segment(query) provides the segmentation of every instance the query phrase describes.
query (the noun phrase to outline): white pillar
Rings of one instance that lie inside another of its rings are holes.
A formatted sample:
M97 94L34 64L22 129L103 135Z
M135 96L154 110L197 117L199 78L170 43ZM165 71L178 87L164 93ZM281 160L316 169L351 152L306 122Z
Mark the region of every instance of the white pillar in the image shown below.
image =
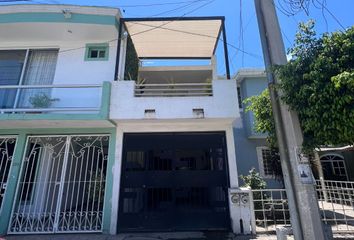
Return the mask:
M124 35L126 34L122 34L121 44L120 49L119 63L118 76L118 80L124 80L125 68L126 57L127 45L127 36Z
M116 130L116 137L115 162L112 170L113 172L112 201L111 205L112 205L110 232L113 235L117 233L117 223L118 219L119 203L120 183L121 173L122 160L123 138L123 130L118 127Z
M250 188L229 188L229 200L231 220L231 224L233 233L238 234L256 234L255 222L252 193Z
M238 175L236 157L235 144L234 140L233 128L234 127L230 126L226 129L226 137L227 153L228 159L229 173L230 187L232 188L236 188L239 186L238 179Z

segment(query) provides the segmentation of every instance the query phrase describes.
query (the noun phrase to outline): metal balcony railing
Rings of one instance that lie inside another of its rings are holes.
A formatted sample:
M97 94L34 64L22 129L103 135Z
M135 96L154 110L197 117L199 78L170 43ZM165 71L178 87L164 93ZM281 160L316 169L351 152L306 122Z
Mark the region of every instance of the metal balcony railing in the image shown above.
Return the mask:
M181 97L202 96L212 96L213 94L212 83L174 83L172 84L135 84L134 95L136 97Z
M4 85L0 86L0 113L79 113L97 113L101 110L103 90L103 84L55 84L53 85Z

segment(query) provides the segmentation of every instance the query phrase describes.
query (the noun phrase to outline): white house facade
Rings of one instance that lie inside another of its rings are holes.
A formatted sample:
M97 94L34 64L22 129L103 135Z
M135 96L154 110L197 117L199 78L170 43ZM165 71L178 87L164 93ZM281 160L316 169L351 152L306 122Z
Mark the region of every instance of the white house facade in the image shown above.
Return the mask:
M110 233L138 231L218 230L242 229L239 213L230 199L230 190L239 188L234 125L240 118L236 80L230 80L226 53L227 80L217 79L215 51L222 33L224 50L227 54L226 36L223 17L123 19L118 9L111 8L64 5L11 5L0 7L0 183L0 234L22 234L92 232ZM204 60L205 64L176 66L145 66L140 63L147 59L160 60Z

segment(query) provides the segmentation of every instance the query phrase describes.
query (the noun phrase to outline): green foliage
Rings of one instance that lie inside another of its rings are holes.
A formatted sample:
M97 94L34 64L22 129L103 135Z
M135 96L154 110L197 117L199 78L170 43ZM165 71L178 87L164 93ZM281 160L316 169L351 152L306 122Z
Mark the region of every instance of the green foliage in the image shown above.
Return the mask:
M307 23L300 23L294 46L289 51L293 58L285 65L275 67L275 73L281 81L278 87L281 91L282 100L298 113L304 137L303 146L305 150L310 150L323 145L344 145L353 144L354 140L354 26L344 32L335 32L331 34L324 34L318 39L314 30L314 22L310 21ZM245 100L249 105L245 110L252 111L255 115L255 131L262 133L268 133L268 141L271 148L276 148L276 138L273 118L268 90L266 90L259 96L255 96Z
M240 175L240 178L243 180L244 184L243 186L245 187L249 187L252 189L265 189L266 187L266 183L265 181L255 169L256 168L252 168L249 172L249 174L245 176L244 175Z
M306 24L300 24L294 47L289 51L292 55L292 59L286 65L276 67L275 71L280 80L280 88L282 91L282 100L298 113L304 136L303 148L310 149L323 145L342 145L353 144L354 140L354 26L343 32L335 32L331 34L325 34L317 39L314 29L314 22L311 21Z
M43 93L39 93L29 98L29 101L34 108L49 108L52 104L54 102L60 100L57 98L50 98L47 94Z
M267 188L266 187L266 182L254 168L252 168L247 176L241 175L240 177L243 181L244 182L243 187L249 187L253 190L258 190ZM261 192L255 191L257 192L253 192L254 206L255 210L262 209L262 204L261 200L264 200L268 198L269 197L265 194Z
M133 43L130 36L128 36L127 40L127 44L126 59L125 66L124 79L127 80L137 80L138 78L139 60Z
M256 132L261 133L267 134L267 140L271 148L276 148L277 145L276 142L275 125L273 116L271 103L269 95L269 90L265 89L261 94L257 96L253 96L244 100L244 102L247 106L245 110L248 111L252 111L255 117L254 128Z

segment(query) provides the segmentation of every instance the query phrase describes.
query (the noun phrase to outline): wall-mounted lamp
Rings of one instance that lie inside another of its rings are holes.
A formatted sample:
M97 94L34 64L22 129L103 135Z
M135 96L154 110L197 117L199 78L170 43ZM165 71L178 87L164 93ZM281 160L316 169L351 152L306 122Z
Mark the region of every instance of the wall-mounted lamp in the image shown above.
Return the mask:
M64 9L63 8L62 12L64 16L65 19L70 19L72 16L72 12L70 10Z

